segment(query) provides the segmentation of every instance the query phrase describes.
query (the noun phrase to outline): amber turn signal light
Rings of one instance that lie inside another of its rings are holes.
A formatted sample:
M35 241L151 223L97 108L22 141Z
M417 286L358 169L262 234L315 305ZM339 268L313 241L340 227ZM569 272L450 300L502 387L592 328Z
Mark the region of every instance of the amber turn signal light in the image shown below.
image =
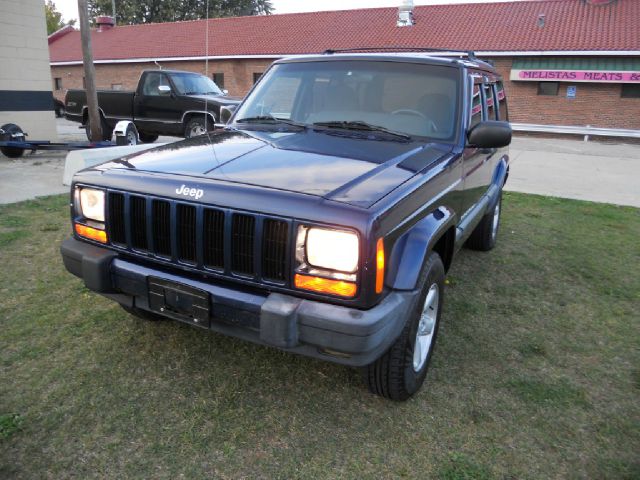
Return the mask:
M329 279L313 276L296 274L294 278L294 283L296 288L313 291L321 293L325 293L347 297L352 297L356 295L357 288L355 283Z
M102 243L107 243L107 236L105 231L79 224L75 224L75 230L77 234L83 237Z
M378 294L383 291L384 281L385 258L384 247L384 243L382 238L377 240L376 253L376 285L375 290Z

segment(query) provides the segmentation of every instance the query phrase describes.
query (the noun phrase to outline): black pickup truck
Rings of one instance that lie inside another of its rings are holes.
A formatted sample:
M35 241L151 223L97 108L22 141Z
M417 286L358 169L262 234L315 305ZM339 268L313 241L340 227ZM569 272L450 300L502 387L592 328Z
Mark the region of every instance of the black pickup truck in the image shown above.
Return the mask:
M154 142L159 135L182 136L189 138L212 129L214 124L220 120L220 108L227 106L235 106L240 103L240 99L229 97L210 79L203 75L191 72L168 70L148 70L141 74L136 91L98 90L98 102L102 124L103 140L110 140L114 127L119 120L132 120L138 131L140 140L144 142ZM87 131L87 136L91 141L85 90L72 90L67 91L65 99L65 117L70 120L83 123Z
M330 53L276 61L236 110L227 128L116 160L76 173L71 186L71 217L74 236L62 242L61 251L66 268L92 289L119 303L128 313L148 319L168 318L295 353L362 368L371 391L391 399L405 400L423 384L435 343L444 302L445 275L461 246L487 251L495 246L500 221L502 189L508 175L511 134L504 89L495 68L471 55L458 58L435 57L424 53L374 54Z

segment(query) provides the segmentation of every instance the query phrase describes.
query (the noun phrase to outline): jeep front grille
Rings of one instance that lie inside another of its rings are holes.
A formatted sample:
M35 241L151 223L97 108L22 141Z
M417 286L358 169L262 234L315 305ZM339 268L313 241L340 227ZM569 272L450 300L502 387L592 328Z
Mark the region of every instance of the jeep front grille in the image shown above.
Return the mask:
M130 217L131 243L133 248L139 250L148 250L147 233L146 199L144 197L136 196L130 196Z
M255 220L253 216L242 214L236 214L233 216L232 229L232 270L241 274L250 275L254 273L254 238Z
M288 256L291 234L291 222L261 215L148 196L115 191L109 191L107 197L107 211L106 226L109 240L113 247L165 263L168 262L200 270L280 284L289 283L289 265Z

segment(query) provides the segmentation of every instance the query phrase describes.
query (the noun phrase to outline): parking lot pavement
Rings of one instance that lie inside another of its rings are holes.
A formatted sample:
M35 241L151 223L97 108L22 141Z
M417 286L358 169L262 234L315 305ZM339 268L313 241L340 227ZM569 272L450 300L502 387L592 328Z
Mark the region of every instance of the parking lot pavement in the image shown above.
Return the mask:
M9 159L0 153L0 204L12 203L37 197L69 192L69 188L62 184L66 153L65 151L53 152L40 151L32 154L27 151L23 157L16 159ZM59 142L83 142L87 140L84 130L79 128L79 124L67 120L63 118L56 119ZM176 137L160 136L156 143L168 143L180 140Z
M85 130L81 128L79 123L69 121L63 118L57 118L56 121L58 136L60 142L82 142L87 141ZM179 139L178 137L160 136L156 142L159 143L165 143L174 142Z
M510 148L511 163L510 174L505 189L520 192L640 207L640 145L619 143L608 144L591 141L521 137L515 137Z
M38 196L42 196L68 192L68 187L62 185L62 178L66 153L48 153L43 152L34 154L27 154L18 159L10 159L0 155L0 204L11 203L34 198Z

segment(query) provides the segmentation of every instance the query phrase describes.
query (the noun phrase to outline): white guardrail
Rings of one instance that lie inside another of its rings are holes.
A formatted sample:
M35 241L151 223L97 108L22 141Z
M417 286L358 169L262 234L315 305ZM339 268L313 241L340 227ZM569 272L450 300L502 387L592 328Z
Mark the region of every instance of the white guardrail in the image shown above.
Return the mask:
M570 134L583 135L585 141L589 141L589 136L600 136L617 137L640 138L640 130L600 128L588 126L567 126L510 123L514 131L547 133L560 134Z

